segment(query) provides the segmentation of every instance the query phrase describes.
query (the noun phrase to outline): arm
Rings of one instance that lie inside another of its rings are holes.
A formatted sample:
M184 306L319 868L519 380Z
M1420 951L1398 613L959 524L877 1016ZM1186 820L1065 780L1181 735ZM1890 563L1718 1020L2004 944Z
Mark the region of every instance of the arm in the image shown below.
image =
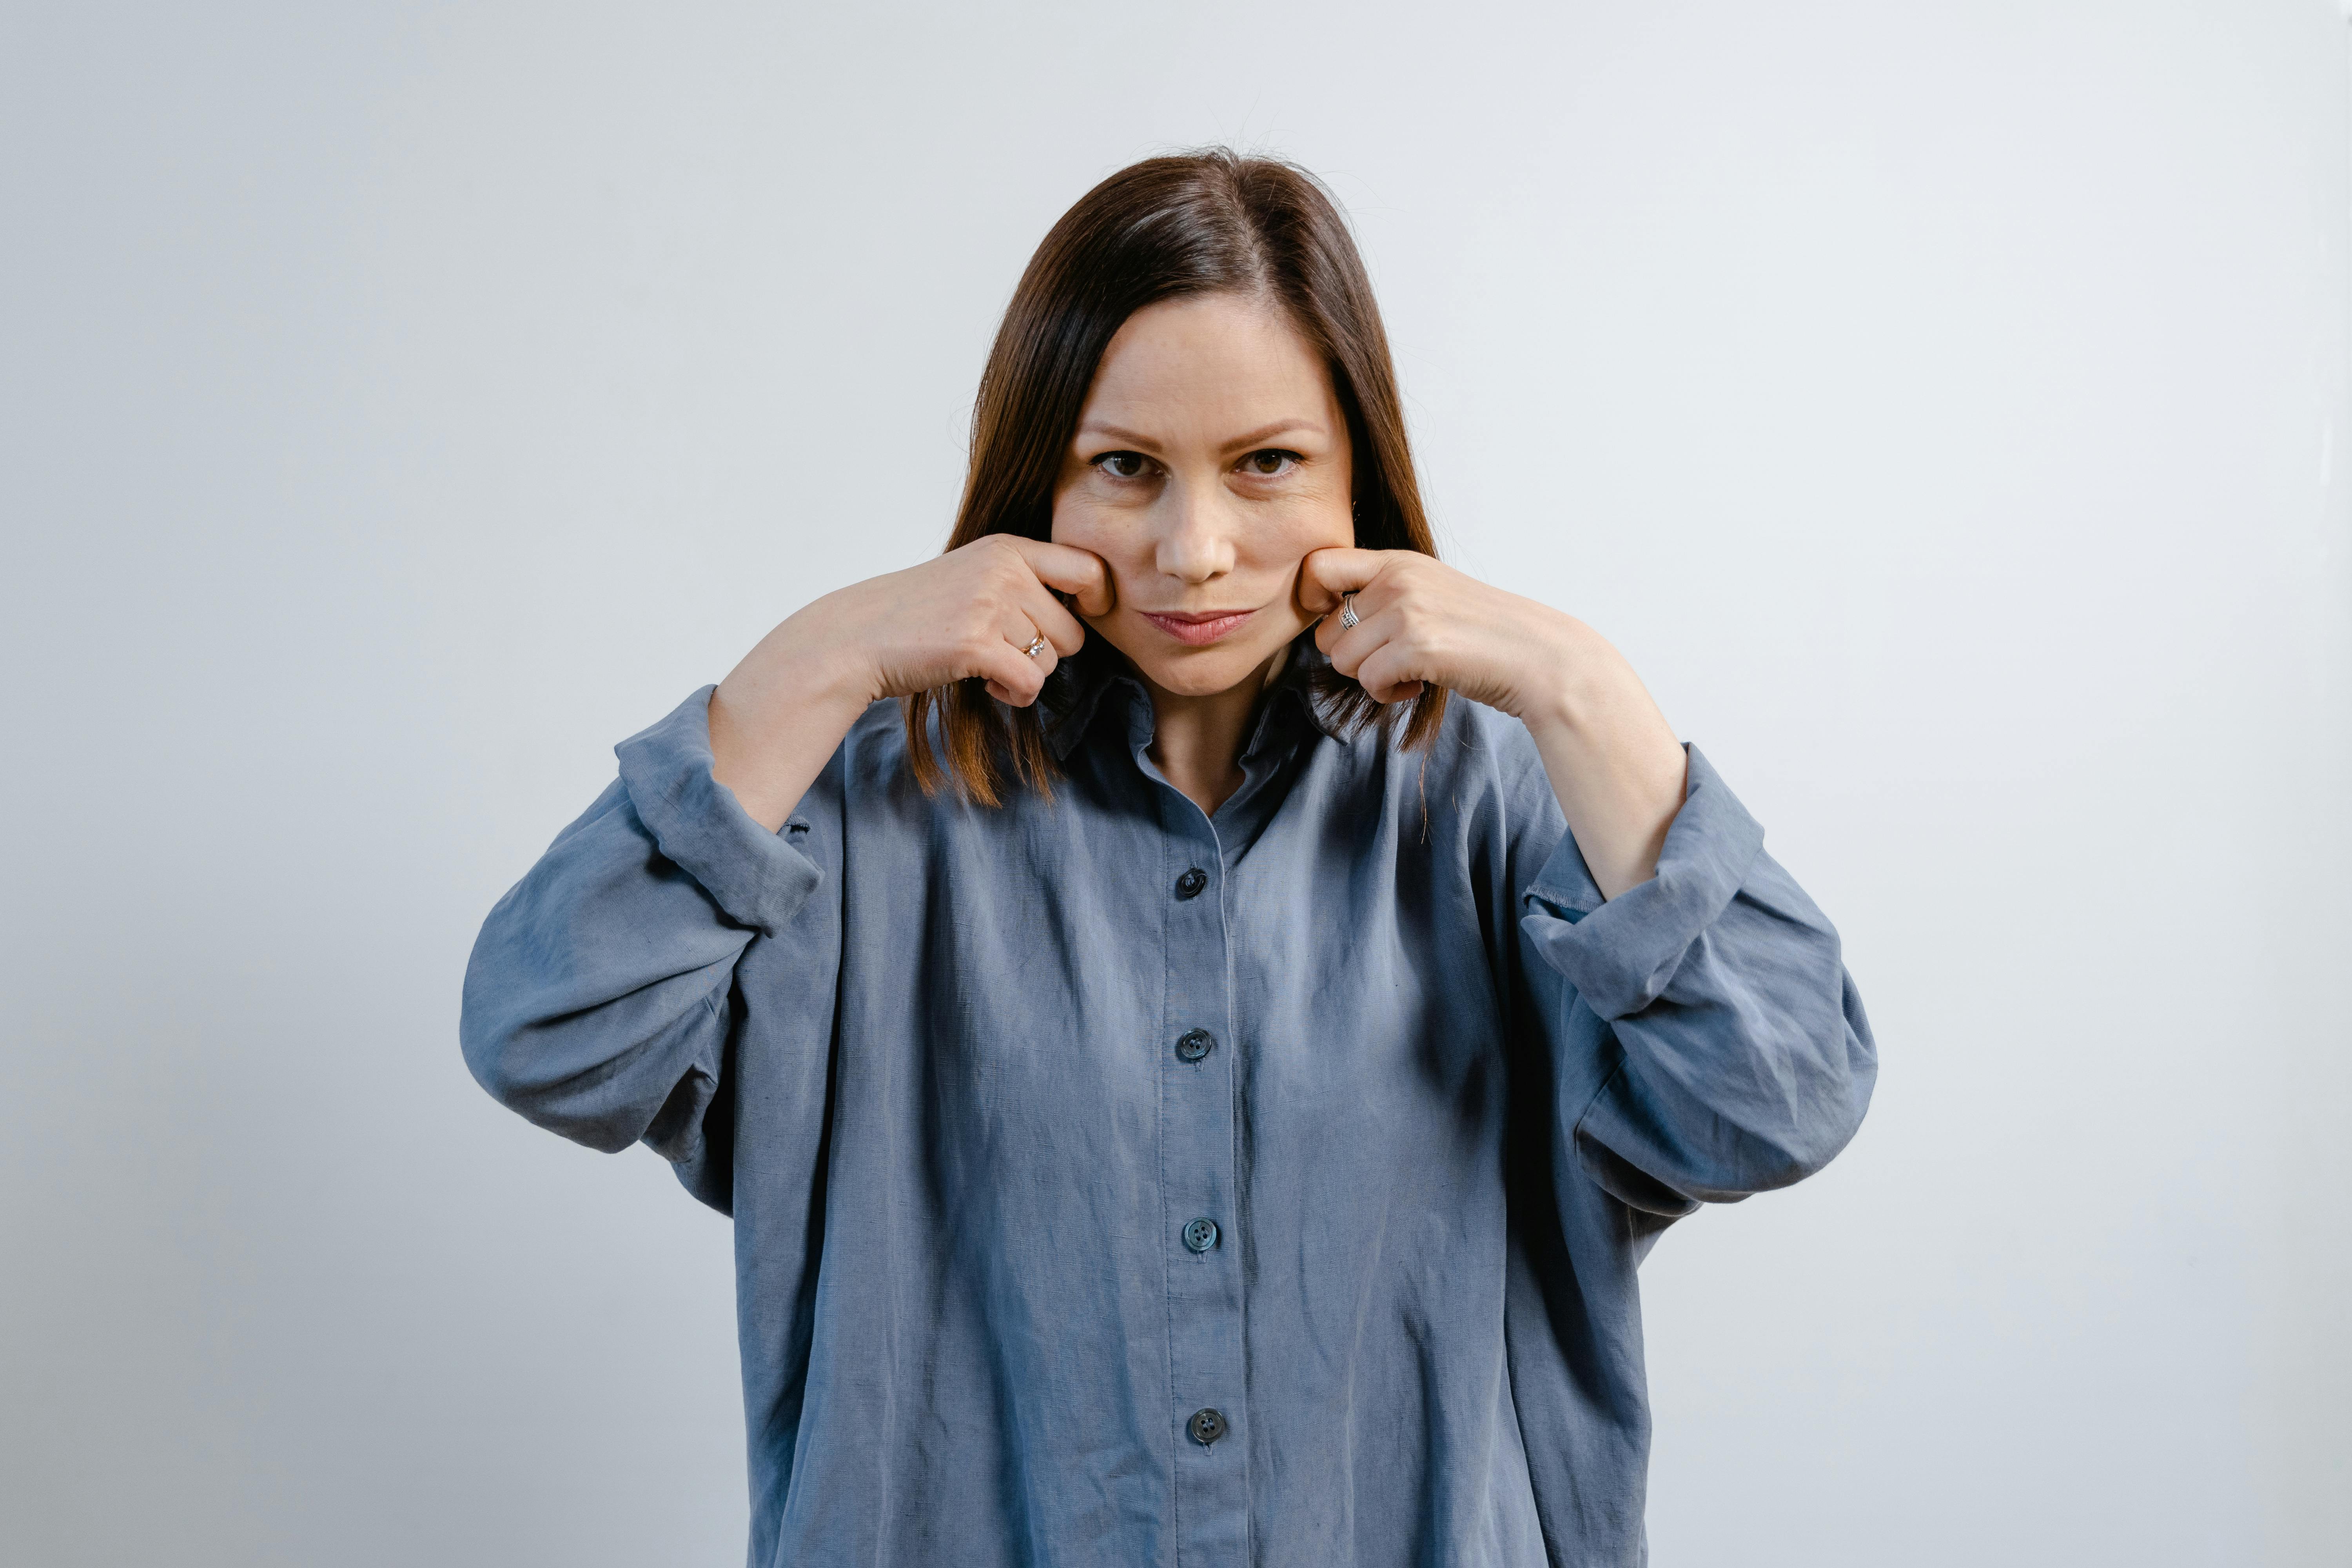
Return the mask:
M735 966L750 942L766 934L822 945L831 938L831 910L808 906L824 876L811 858L746 815L711 773L705 688L659 723L616 747L621 774L490 912L473 951L466 978L459 1034L466 1061L486 1090L532 1121L595 1149L615 1152L640 1139L674 1162L697 1194L723 1206L728 1172L708 1132L725 1122L721 1096ZM829 995L793 999L814 1019L830 1018Z
M1761 845L1762 831L1696 748L1689 749L1685 798L1664 837L1654 876L1614 899L1603 900L1571 836L1563 838L1521 895L1521 936L1552 1046L1560 1059L1559 1115L1588 1174L1622 1202L1657 1215L1684 1214L1701 1201L1729 1201L1791 1183L1824 1165L1855 1133L1875 1083L1875 1045L1832 924Z
M1684 756L1673 731L1625 658L1590 626L1545 604L1491 586L1416 552L1327 548L1307 555L1298 580L1302 608L1324 617L1316 637L1334 665L1381 702L1411 700L1431 683L1520 718L1535 740L1561 810L1604 897L1615 897L1650 878L1685 789ZM1352 594L1359 625L1346 628L1333 611L1342 594Z
M1604 898L1614 899L1653 878L1667 835L1686 795L1687 773L1684 751L1658 708L1622 656L1584 623L1538 605L1558 647L1546 648L1539 665L1557 673L1521 706L1521 716L1540 753L1557 801L1595 883Z
M918 566L824 595L774 628L718 688L698 691L664 721L619 746L620 776L489 914L469 962L460 1029L466 1061L487 1090L530 1120L592 1147L614 1152L641 1139L673 1161L698 1195L727 1205L728 1046L739 960L761 937L789 943L787 963L764 977L787 994L761 998L763 1007L800 1009L810 1038L830 1027L832 978L838 965L839 909L810 902L824 873L782 830L797 805L837 854L844 805L837 760L846 733L876 700L977 676L1005 701L1033 702L1057 658L1080 647L1085 631L1052 592L1069 591L1082 606L1108 607L1108 581L1099 558L1066 546L992 535ZM1050 646L1033 657L1022 649L1041 634Z
M1528 776L1513 784L1512 819L1527 831L1556 804L1568 829L1522 897L1523 971L1539 991L1563 1118L1587 1172L1623 1202L1664 1215L1794 1181L1826 1162L1855 1131L1874 1080L1875 1049L1831 924L1761 847L1761 831L1696 751L1682 747L1623 657L1584 623L1538 602L1490 586L1416 552L1330 549L1310 552L1299 575L1302 607L1325 617L1316 636L1334 665L1382 702L1412 700L1430 682L1520 718L1535 743L1553 800L1544 800ZM1356 626L1333 614L1343 594L1353 595Z
M719 685L709 705L709 733L715 774L754 820L772 832L779 828L850 727L873 701L974 678L984 679L991 695L1016 707L1034 703L1055 663L1083 645L1085 629L1052 593L1071 592L1087 614L1107 614L1112 601L1108 573L1099 558L1073 547L992 534L913 568L858 583L815 600L775 627ZM1048 644L1036 658L1021 652L1034 636Z

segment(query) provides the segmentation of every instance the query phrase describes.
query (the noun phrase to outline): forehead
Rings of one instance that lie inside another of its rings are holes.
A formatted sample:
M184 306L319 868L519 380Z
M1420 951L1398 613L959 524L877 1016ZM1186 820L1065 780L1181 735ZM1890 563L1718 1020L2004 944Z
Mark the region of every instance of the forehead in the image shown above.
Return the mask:
M1130 425L1145 416L1180 423L1242 421L1262 423L1277 416L1325 420L1337 402L1327 366L1276 304L1256 298L1220 293L1163 300L1138 310L1125 321L1107 349L1087 399L1085 416Z

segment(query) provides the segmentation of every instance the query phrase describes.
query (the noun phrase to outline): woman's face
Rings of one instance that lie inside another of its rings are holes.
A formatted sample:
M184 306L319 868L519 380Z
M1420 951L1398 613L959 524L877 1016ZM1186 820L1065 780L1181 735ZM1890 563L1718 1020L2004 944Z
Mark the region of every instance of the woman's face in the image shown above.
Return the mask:
M1350 499L1351 454L1344 418L1327 367L1272 303L1220 292L1166 300L1136 311L1119 329L1103 356L1055 489L1052 539L1092 552L1108 563L1118 599L1109 615L1085 618L1161 690L1201 697L1231 689L1262 670L1312 619L1298 609L1295 589L1303 557L1315 549L1354 544Z

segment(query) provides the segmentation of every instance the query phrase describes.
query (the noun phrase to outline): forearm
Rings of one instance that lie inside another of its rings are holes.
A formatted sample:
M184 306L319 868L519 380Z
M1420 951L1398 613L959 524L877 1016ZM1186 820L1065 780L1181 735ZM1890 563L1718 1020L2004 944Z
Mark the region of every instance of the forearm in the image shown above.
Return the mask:
M818 612L820 601L775 627L713 691L708 710L714 778L731 791L745 812L772 832L779 830L872 700L870 678L834 653Z
M1623 657L1589 626L1573 621L1558 680L1546 700L1528 704L1523 716L1543 760L1557 799L1589 869L1604 898L1614 898L1654 876L1666 832L1683 804L1686 780L1686 756L1669 725Z

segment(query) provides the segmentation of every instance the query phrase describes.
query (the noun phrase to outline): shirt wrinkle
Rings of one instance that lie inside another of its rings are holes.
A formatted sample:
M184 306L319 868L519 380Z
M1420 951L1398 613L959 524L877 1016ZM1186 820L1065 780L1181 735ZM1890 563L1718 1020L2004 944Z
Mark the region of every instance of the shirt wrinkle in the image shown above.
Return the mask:
M620 775L489 913L468 963L459 1034L466 1062L485 1089L531 1121L600 1150L646 1141L695 1196L732 1215L751 1498L750 1568L858 1561L910 1568L1639 1568L1650 1427L1635 1269L1673 1215L1799 1179L1843 1148L1868 1106L1877 1054L1832 924L1766 851L1757 826L1696 746L1656 879L1608 901L1592 883L1523 724L1458 698L1421 768L1390 766L1395 736L1339 727L1318 708L1311 627L1267 689L1239 757L1244 782L1211 815L1173 789L1150 759L1153 710L1142 682L1097 638L1049 675L1040 718L1064 773L1050 805L1023 791L992 810L909 789L898 706L881 701L858 721L780 835L757 826L710 773L707 686L619 748Z

